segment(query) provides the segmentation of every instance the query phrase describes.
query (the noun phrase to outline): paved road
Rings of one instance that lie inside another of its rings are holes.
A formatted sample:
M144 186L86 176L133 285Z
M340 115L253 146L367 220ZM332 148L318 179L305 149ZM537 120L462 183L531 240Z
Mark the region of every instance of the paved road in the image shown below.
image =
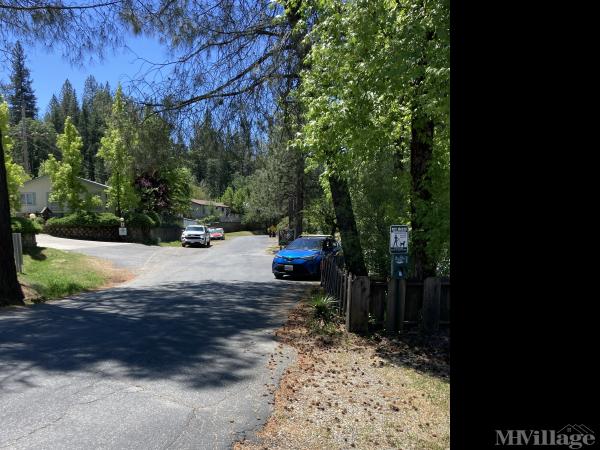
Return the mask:
M116 288L24 308L4 308L0 313L0 448L29 449L181 449L228 448L238 439L249 436L263 424L269 413L273 389L285 367L294 357L291 350L276 343L272 332L282 324L286 313L311 283L274 280L270 272L271 257L264 251L270 240L263 236L237 238L209 248L158 248L132 244L104 245L100 243L80 244L77 251L116 258L125 266L138 270L142 275ZM144 248L144 255L135 255L135 248ZM276 364L268 364L273 356Z
M45 234L40 234L35 238L39 247L49 247L62 250L75 251L81 253L110 260L116 265L131 270L136 273L142 273L145 269L144 264L155 255L158 256L169 252L168 248L131 243L92 241L59 238ZM177 249L170 249L172 254Z

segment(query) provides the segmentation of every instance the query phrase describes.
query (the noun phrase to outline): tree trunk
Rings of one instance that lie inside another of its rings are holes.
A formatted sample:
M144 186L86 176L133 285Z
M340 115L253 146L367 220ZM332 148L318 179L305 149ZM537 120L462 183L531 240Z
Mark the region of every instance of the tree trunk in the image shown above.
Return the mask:
M11 305L22 305L24 296L17 278L16 265L14 259L10 213L9 197L6 168L5 164L4 149L2 145L2 133L0 129L0 306Z
M346 180L341 178L334 174L329 176L329 181L336 218L341 237L345 262L348 270L356 276L364 276L368 275L364 260L350 195L349 189Z
M293 0L284 2L287 20L292 31L291 46L294 50L297 59L295 63L294 73L299 76L306 67L305 60L309 50L309 45L303 41L307 34L306 26L300 29L298 26L302 18L302 0ZM304 172L305 166L305 155L300 151L296 156L295 191L295 199L293 211L293 217L290 215L290 226L294 227L296 236L300 236L303 231L303 218L304 202L305 176ZM301 127L303 122L303 118L300 105L294 102L292 112L288 117L294 117L294 123L290 124L293 130ZM288 92L292 91L291 79L288 79ZM291 136L296 135L293 132Z
M303 220L304 198L304 174L305 164L304 155L299 153L296 168L297 173L296 176L296 198L294 216L294 227L296 236L300 236L303 231Z
M435 275L435 267L428 254L426 249L428 237L431 231L424 220L425 209L431 199L429 170L431 164L433 148L433 136L434 126L433 121L415 110L413 114L411 126L412 137L410 147L411 153L412 200L411 205L412 247L411 251L415 277L420 280Z

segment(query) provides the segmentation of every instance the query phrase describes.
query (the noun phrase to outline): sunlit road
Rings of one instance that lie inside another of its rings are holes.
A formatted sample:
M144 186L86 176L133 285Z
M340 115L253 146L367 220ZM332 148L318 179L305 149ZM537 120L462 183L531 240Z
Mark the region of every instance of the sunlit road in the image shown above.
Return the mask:
M23 308L3 308L0 314L0 448L31 449L182 449L229 448L238 439L250 435L263 424L271 409L272 390L283 370L294 356L290 350L276 343L273 332L285 321L286 313L313 282L275 280L270 271L271 256L265 250L271 240L263 235L226 241L209 248L165 248L141 246L134 244L83 246L72 250L109 258L139 274L137 278L116 288ZM274 369L266 366L273 353L277 363Z

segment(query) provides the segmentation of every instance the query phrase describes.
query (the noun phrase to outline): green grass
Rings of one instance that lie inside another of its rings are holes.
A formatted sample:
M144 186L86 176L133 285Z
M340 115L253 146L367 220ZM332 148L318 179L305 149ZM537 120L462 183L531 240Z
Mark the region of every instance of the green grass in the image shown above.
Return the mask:
M162 241L158 244L162 247L179 247L181 246L181 242L180 240L176 240L174 241L162 242Z
M225 233L225 240L238 237L247 236L252 236L256 234L255 232L249 231L243 230L245 231L241 231Z
M25 251L24 258L23 273L19 275L19 280L34 289L45 299L54 299L74 294L79 292L96 288L105 284L110 280L110 276L98 261L85 255L48 248L36 248Z

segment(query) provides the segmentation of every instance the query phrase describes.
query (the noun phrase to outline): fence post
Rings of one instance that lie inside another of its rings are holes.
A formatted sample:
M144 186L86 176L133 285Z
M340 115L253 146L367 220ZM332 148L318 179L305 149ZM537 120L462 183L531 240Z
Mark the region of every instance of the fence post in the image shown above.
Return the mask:
M429 277L424 280L423 302L422 317L423 315L422 323L423 331L427 334L432 334L439 331L440 310L441 290L441 279L437 277Z
M349 310L349 305L351 304L352 294L352 286L354 281L353 279L353 275L349 272L347 276L346 296L345 311L346 323L346 327L347 329Z
M403 330L404 326L406 295L406 279L390 279L388 283L388 295L386 309L386 331L391 334L393 334Z
M397 320L398 302L399 280L397 279L393 278L388 281L388 292L386 308L386 332L390 334L394 334L398 331Z
M368 331L369 294L369 278L366 276L360 276L353 279L351 290L352 294L347 306L346 321L346 330L350 332L364 332Z
M22 241L21 237L21 233L12 233L13 250L16 268L19 273L22 273L23 257Z
M370 300L369 308L370 314L374 315L377 326L383 326L384 316L385 301L384 296L384 286L376 282L372 284L371 283Z

